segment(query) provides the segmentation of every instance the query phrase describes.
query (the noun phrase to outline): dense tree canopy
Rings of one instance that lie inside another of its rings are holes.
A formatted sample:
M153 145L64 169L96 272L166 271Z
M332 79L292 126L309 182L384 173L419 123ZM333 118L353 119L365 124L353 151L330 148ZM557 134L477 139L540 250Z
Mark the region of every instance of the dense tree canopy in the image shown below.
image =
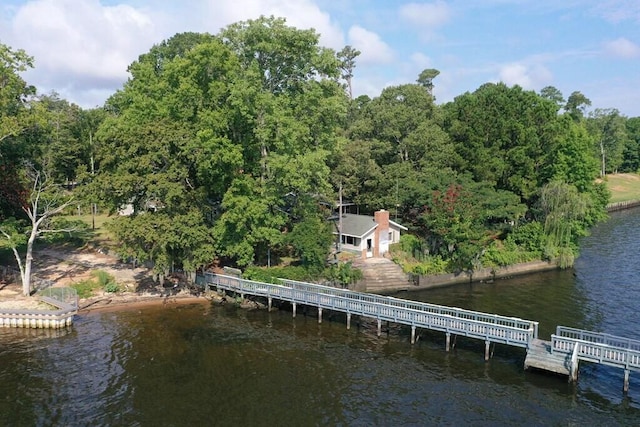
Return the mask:
M501 83L487 83L440 106L431 93L438 69L425 69L413 84L385 87L378 96L351 98L358 51L349 45L338 52L320 46L318 32L293 28L282 18L264 17L227 26L218 34L180 33L152 47L129 66L130 78L100 109L84 110L52 94L39 96L19 75L33 64L27 53L0 44L0 215L0 220L26 220L23 209L28 199L24 160L55 182L74 187L81 204L107 207L113 214L126 208L130 215L115 215L110 225L122 257L152 262L160 276L177 266L191 272L217 258L236 265L268 264L284 256L297 257L305 268L319 273L327 257L332 239L327 219L338 192L356 204L362 214L386 208L415 235L424 257L436 259L451 270L472 270L487 263L513 262L513 258L495 255L501 251L521 252L570 264L579 237L604 216L608 195L596 177L614 172L636 172L640 166L640 126L636 118L628 119L614 109L586 110L592 102L578 90L567 97L551 85L537 93ZM570 225L561 221L570 214Z

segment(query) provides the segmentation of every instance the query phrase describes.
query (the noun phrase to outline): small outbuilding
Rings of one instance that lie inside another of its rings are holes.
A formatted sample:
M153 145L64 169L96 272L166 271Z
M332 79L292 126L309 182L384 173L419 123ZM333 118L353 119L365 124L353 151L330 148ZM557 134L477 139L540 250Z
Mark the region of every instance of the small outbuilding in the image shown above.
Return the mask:
M389 212L385 210L375 211L374 216L344 213L337 223L337 229L333 234L341 236L341 249L349 251L354 251L360 253L363 259L375 257L383 257L389 250L389 245L393 243L398 243L400 239L400 235L402 231L407 231L407 228L389 219Z

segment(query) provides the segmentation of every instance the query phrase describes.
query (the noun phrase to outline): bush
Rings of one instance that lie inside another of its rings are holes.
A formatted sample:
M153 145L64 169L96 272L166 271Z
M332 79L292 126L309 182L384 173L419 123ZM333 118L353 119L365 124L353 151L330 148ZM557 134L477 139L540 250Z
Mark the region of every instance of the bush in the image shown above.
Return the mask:
M434 257L427 257L424 261L417 263L407 263L403 265L403 271L423 276L428 275L442 274L448 272L448 262L444 260L439 256Z
M120 289L119 285L115 282L114 276L102 270L96 270L91 273L92 278L81 281L70 285L72 288L76 289L79 298L87 298L92 296L96 290L101 289L107 292L113 293L114 292L118 292Z
M92 296L95 290L99 288L99 286L97 282L91 279L87 279L82 281L71 284L70 287L76 290L79 298L87 298Z
M362 279L363 275L362 271L353 267L351 262L344 263L341 263L337 265L333 265L325 270L324 275L326 279L335 284L345 287Z
M104 286L104 290L109 293L115 293L120 291L120 288L118 284L116 283L108 283L108 284Z

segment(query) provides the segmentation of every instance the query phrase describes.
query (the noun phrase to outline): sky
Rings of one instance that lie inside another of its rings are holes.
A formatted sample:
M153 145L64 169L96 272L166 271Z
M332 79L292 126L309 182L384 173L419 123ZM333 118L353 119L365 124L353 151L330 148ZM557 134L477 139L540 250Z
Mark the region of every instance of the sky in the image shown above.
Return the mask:
M100 107L110 95L121 88L129 77L127 67L142 54L177 33L190 31L216 34L231 23L267 16L285 17L289 25L302 29L313 28L320 34L320 44L338 50L348 44L359 50L353 81L354 95L378 96L385 87L415 82L422 69L433 68L441 71L434 81L434 94L439 105L489 82L502 82L538 92L546 86L555 86L566 97L577 90L593 102L591 108L615 108L628 117L640 117L640 0L439 0L433 1L363 0L3 0L0 4L0 42L14 49L23 49L35 59L34 67L22 76L41 93L57 92L62 98L86 108Z

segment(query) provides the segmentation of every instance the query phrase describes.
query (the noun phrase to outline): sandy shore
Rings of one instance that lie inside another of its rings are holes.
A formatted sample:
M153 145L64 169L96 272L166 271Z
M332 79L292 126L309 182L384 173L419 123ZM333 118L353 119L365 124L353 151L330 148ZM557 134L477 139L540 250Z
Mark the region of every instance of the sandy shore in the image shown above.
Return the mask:
M168 308L190 304L209 304L215 299L211 297L197 296L186 294L183 295L179 294L171 296L143 295L133 294L113 295L108 295L100 297L96 297L80 300L78 314L84 314L92 312L97 312L138 309L151 306L163 306Z
M185 292L181 292L174 295L164 296L158 293L153 294L145 293L126 292L124 293L110 294L106 293L88 298L79 300L79 314L84 314L95 311L136 309L148 306L161 306L172 307L180 305L199 303L206 304L216 300L215 296L196 296ZM53 308L47 304L41 302L35 297L26 297L22 295L20 286L14 284L8 285L0 285L0 309L39 310L49 310Z

